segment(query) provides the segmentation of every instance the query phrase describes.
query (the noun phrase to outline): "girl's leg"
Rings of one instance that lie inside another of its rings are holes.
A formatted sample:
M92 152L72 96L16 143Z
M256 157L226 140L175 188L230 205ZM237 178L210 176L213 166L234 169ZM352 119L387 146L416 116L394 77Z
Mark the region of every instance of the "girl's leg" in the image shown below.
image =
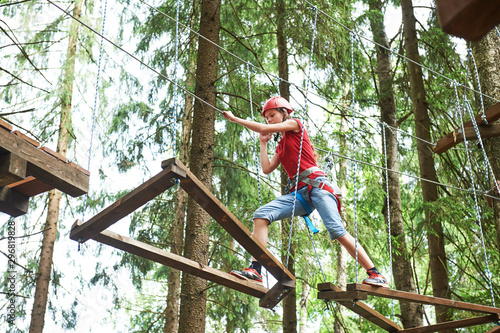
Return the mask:
M254 221L254 227L253 234L256 239L265 247L266 247L268 238L268 227L270 223L270 221L266 219L262 218L255 218ZM252 261L256 261L255 258L252 257Z
M353 258L355 258L356 248L355 239L348 233L347 233L336 240L340 242L339 243L343 245ZM366 270L368 270L374 267L373 263L362 246L358 243L357 247L358 257L358 261L361 266Z

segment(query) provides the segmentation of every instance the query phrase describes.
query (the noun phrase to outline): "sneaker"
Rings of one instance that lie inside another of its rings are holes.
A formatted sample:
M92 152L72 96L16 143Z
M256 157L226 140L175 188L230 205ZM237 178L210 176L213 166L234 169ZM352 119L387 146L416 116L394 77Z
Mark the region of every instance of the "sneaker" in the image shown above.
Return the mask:
M363 280L363 284L364 284L385 288L389 288L389 286L386 279L380 274L375 273L370 271L368 271L369 277Z
M255 269L251 268L246 268L242 271L234 270L229 273L232 275L234 275L240 278L254 282L262 284L262 275L259 274Z

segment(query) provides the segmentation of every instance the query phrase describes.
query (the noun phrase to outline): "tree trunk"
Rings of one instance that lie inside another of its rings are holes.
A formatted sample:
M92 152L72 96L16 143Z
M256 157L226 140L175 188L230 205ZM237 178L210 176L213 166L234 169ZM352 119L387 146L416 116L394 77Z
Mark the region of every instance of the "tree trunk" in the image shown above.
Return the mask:
M384 179L384 183L388 185L389 207L385 204L386 220L390 217L390 230L392 239L393 255L392 269L397 290L416 293L416 288L413 277L412 269L406 244L403 218L402 214L399 176L396 172L399 171L397 132L383 126L385 133L385 142L387 157L387 169L396 171L388 173L388 179ZM388 42L383 21L382 0L370 0L369 4L370 12L370 23L375 42L387 48L376 46L377 56L377 73L379 84L379 104L381 111L381 120L393 128L397 128L397 114L395 104L390 57ZM416 303L400 301L401 315L404 328L409 328L422 326L423 322L421 305Z
M289 101L290 97L288 78L288 55L286 39L284 33L286 18L286 6L284 0L279 0L277 4L277 18L278 16L277 29L278 63L279 76L282 80L279 87L280 95ZM296 291L294 288L283 300L283 333L295 333L297 330L297 318ZM282 221L283 256L282 261L286 266L286 255L288 248L289 228L291 220L287 219ZM287 269L295 276L294 259L295 261L295 248L293 240L290 246L289 260ZM285 187L282 185L287 183L288 176L284 169L280 167L282 187L282 194L285 194Z
M480 78L481 89L484 94L500 100L500 43L499 38L494 29L478 42L472 43L472 48L478 69L478 73ZM496 179L500 181L500 137L485 139L483 142ZM493 200L494 217L498 251L500 252L500 200ZM485 111L497 102L489 98L483 97ZM490 173L490 188L494 187L493 178ZM494 194L493 190L490 194Z
M427 232L433 293L434 297L450 298L450 294L446 260L446 255L444 247L443 227L440 221L435 219L434 215L430 209L426 207L425 216L428 230ZM430 119L428 114L426 97L421 67L409 60L408 65L410 80L411 97L415 121L415 132L418 137L428 142L432 142L430 130ZM402 0L401 5L402 9L404 30L406 54L408 58L419 64L421 63L418 51L418 41L416 32L412 1L410 0ZM434 163L432 147L427 143L418 139L417 144L420 172L420 177L438 182ZM421 181L422 191L424 204L435 202L438 198L437 185L426 181ZM452 319L452 313L444 306L435 306L437 323L448 321Z
M51 274L55 241L57 237L57 231L59 215L59 207L62 194L59 190L55 189L49 192L48 212L44 228L40 258L36 280L34 300L29 331L31 333L38 333L43 331ZM79 23L73 19L70 27L69 40L61 88L61 110L58 141L57 146L57 152L63 156L66 156L67 152L71 122L72 96L75 68L76 52L79 28ZM76 18L80 18L83 1L76 0L73 14Z
M181 275L179 270L171 269L167 282L168 289L167 304L165 311L165 323L163 333L176 333L178 329L179 320L178 316L179 312L180 287ZM182 255L184 232L184 221L186 212L187 196L186 192L182 190L177 190L175 197L175 224L172 229L172 239L171 252L175 254ZM182 130L179 149L179 158L187 167L189 162L189 148L192 124L192 116L194 104L194 98L190 95L186 93L184 101L184 110L182 120ZM196 70L194 37L189 46L189 54L186 87L188 89L195 85L195 80L194 71ZM196 5L193 6L193 17L197 17Z
M309 281L303 281L302 284L302 290L300 298L300 306L299 310L300 314L299 321L299 333L307 333L311 330L310 329L307 324L308 310L307 311L309 292L310 288L309 283ZM304 259L309 261L311 258L308 256ZM304 276L308 276L307 272L305 272Z
M216 106L216 90L215 85L218 69L218 51L220 24L220 0L203 0L201 5L200 28L200 34L215 44L209 42L202 38L198 40L198 51L195 94L210 105ZM190 156L190 169L207 188L211 189L213 166L215 109L196 99L194 105L192 146ZM187 274L183 274L181 290L181 304L180 309L179 332L184 333L205 332L206 298L207 281L203 279ZM203 265L208 265L209 245L209 231L210 215L190 197L187 208L186 235L185 239L184 256L189 259L194 260Z

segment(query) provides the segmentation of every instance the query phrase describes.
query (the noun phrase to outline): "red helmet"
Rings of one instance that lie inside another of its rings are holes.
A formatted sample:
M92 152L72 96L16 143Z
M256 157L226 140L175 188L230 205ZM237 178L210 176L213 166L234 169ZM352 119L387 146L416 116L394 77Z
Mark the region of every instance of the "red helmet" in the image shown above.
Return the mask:
M263 107L262 116L264 116L264 114L267 110L272 109L283 108L287 109L287 110L290 115L293 111L293 110L289 102L284 98L280 96L276 96L272 97L266 101Z

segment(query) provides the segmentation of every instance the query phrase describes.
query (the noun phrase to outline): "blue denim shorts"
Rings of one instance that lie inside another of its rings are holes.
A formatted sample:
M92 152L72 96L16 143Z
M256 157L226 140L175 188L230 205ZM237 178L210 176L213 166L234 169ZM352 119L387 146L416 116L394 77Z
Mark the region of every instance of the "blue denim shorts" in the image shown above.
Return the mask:
M317 210L332 240L334 240L345 235L347 232L341 219L337 206L337 198L332 194L325 190L317 188L313 188L308 195L308 186L304 186L298 190L300 194L309 204L313 210ZM269 220L271 222L291 217L294 203L294 192L277 198L269 203L257 209L252 218L261 218ZM306 214L306 210L302 206L298 198L295 202L295 209L294 216L301 216ZM327 177L318 177L317 180L323 182L332 188L332 186Z

